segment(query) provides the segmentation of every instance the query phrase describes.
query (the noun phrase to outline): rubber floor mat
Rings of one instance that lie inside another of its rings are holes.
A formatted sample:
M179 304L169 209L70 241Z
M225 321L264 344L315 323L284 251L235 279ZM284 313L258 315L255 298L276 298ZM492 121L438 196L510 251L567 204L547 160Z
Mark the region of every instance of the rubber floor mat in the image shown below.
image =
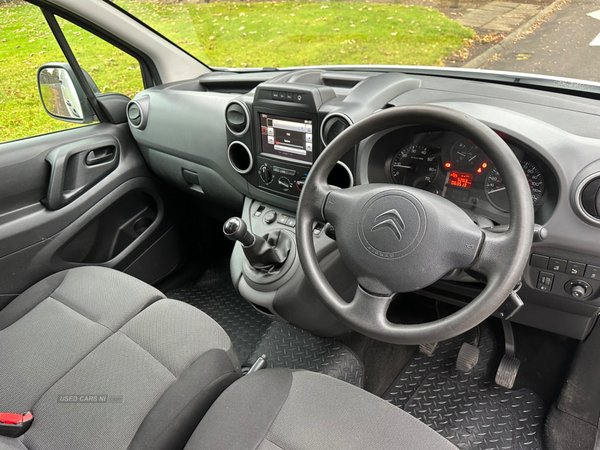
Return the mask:
M545 411L544 404L534 392L528 389L510 390L494 384L490 368L491 359L495 350L495 340L489 327L482 323L479 346L480 352L479 362L471 372L461 373L456 368L456 358L463 342L474 343L476 335L476 330L440 343L431 357L417 352L382 398L406 411L426 424L461 449L526 450L541 449L541 441Z
M293 369L302 369L322 373L347 382L359 387L363 387L364 379L364 366L352 351L334 339L317 337L308 332L289 324L285 324L273 321L248 360L254 361L263 354L267 356L268 367L285 367Z
M258 312L236 292L231 281L228 266L220 265L215 268L209 269L195 286L171 291L166 296L191 304L207 314L220 324L230 337L242 365L251 365L260 355L267 355L268 366L307 370L323 373L361 387L364 380L364 368L362 362L347 347L333 339L316 337L308 332L288 324L278 323Z
M223 267L218 269L209 269L195 286L171 291L166 295L170 298L178 299L198 308L215 320L226 332L230 338L242 365L246 361L273 320L256 311L251 305L240 297L233 287L228 268Z

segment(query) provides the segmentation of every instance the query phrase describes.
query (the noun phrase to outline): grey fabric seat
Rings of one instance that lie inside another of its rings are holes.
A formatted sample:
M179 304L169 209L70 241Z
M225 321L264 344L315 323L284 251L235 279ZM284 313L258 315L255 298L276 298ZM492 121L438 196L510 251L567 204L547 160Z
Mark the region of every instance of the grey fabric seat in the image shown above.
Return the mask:
M376 449L385 450L456 450L455 446L427 426L400 409L361 389L327 376L305 371L293 371L282 369L267 369L247 376L231 385L219 398L207 413L184 450L347 450L351 449L362 450Z
M0 312L0 378L0 411L18 413L32 410L35 421L25 434L15 439L0 437L0 449L104 449L175 449L183 447L201 418L221 392L240 375L239 365L229 338L219 325L199 310L184 303L167 299L157 290L136 279L113 270L96 267L83 267L52 275L23 293Z

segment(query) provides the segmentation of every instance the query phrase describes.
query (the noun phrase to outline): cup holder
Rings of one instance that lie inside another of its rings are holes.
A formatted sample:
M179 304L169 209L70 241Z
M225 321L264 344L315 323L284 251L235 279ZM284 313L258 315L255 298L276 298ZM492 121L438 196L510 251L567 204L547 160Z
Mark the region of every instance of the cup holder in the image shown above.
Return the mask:
M354 185L354 181L352 173L348 166L344 162L338 161L331 171L328 176L327 183L332 186L338 187L343 189L351 187Z
M253 157L251 152L246 145L238 141L234 141L229 145L228 150L228 158L231 165L238 173L242 174L246 174L250 172L252 168L253 164Z

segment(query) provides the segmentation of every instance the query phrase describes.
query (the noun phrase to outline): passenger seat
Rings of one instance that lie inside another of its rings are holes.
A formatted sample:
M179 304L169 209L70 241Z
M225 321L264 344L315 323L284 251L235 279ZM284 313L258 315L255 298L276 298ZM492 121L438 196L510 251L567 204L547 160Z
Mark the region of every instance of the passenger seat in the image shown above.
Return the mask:
M179 301L166 299L159 291L136 279L114 270L98 267L82 267L52 275L21 294L0 312L0 412L19 413L31 411L34 417L31 428L18 438L0 436L0 449L53 449L69 450L92 449L182 449L198 423L221 392L240 376L239 364L229 338L219 325L199 310Z

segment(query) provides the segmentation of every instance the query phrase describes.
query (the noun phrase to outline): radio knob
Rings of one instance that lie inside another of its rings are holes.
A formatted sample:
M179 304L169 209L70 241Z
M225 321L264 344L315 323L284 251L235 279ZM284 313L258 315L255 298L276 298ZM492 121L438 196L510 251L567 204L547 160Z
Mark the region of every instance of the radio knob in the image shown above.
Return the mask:
M273 180L273 176L271 171L269 167L265 164L260 167L259 171L259 175L262 181L266 184L270 184Z

